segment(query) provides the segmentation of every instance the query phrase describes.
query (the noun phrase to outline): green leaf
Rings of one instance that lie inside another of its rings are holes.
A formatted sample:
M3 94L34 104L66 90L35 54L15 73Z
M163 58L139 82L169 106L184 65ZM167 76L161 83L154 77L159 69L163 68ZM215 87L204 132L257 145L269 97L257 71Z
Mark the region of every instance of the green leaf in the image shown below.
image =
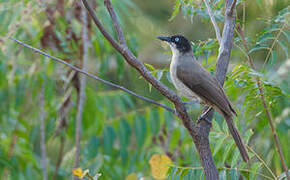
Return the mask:
M233 168L234 169L231 169L229 173L230 175L230 180L238 180L239 178L238 172L237 169Z
M211 122L213 123L212 124L213 130L214 130L218 132L222 132L222 131L217 121L215 120ZM214 118L216 119L216 117Z
M288 30L283 30L282 32L286 37L288 42L289 40L290 42L290 31Z
M275 65L277 60L277 54L275 50L272 50L270 58L268 63L268 67L269 69L273 68L273 65Z
M158 112L155 110L151 110L149 118L150 122L150 128L153 135L157 135L160 129L160 118Z
M114 129L110 126L107 126L104 131L103 136L104 154L105 153L106 154L111 154L113 149L113 146L115 138L115 133Z
M252 164L250 168L250 171L251 169L252 173L250 173L250 179L256 179L257 174L259 169L262 165L262 163L258 162L256 162Z
M122 119L119 125L119 138L121 149L126 149L129 144L130 140L131 133L131 129L129 123L126 121Z
M145 141L146 135L146 122L144 117L142 116L136 116L134 120L134 126L136 138L137 144L140 149L143 145Z
M219 173L219 179L224 180L228 179L225 177L227 177L226 174L226 170L221 170Z
M217 152L221 149L222 145L224 145L226 141L225 141L227 138L227 136L225 136L222 138L217 140L216 145L215 143L214 149L213 156L215 156Z
M269 49L268 45L262 45L258 44L255 46L250 50L249 50L248 54L251 54L253 52L264 49Z
M150 70L148 71L152 71L155 70L154 66L150 65L151 64L144 63L144 65Z
M87 158L89 159L93 158L97 155L98 151L98 148L100 144L100 142L98 138L99 137L93 136L89 139L89 141L87 146L88 154Z
M232 157L231 166L232 167L236 166L236 165L238 161L240 156L239 157L240 153L239 150L236 148L234 151L234 153Z
M260 44L268 40L275 39L275 35L272 33L269 32L265 33L258 38L257 40L257 44Z
M222 162L224 163L226 160L229 154L231 149L234 144L234 142L235 141L231 140L230 144L227 144L225 150L223 154L223 158Z
M182 3L178 0L175 0L174 10L170 18L169 17L169 21L172 21L176 16L179 12L181 4Z
M281 40L277 40L278 43L282 48L285 54L286 58L287 60L289 56L288 55L288 48L285 42Z
M180 179L181 179L185 178L183 177L186 176L189 170L190 169L183 169L183 170L180 175Z
M134 107L134 103L131 98L131 97L126 94L122 94L122 96L121 96L129 107L132 108Z

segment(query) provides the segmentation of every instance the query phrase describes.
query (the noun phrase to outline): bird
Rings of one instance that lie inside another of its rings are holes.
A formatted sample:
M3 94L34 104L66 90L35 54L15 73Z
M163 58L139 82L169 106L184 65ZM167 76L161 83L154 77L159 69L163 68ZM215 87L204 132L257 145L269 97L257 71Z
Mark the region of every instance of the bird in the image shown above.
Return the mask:
M233 119L237 114L232 105L229 99L226 95L224 90L215 77L210 74L194 57L190 41L181 35L175 35L171 36L158 36L157 38L168 43L171 49L172 53L172 59L170 65L170 76L173 83L179 95L186 97L191 100L195 100L197 99L203 104L208 106L207 111L208 111L212 108L223 116L226 122L230 132L239 150L243 160L248 163L249 159L249 156L242 138L238 130L235 126Z

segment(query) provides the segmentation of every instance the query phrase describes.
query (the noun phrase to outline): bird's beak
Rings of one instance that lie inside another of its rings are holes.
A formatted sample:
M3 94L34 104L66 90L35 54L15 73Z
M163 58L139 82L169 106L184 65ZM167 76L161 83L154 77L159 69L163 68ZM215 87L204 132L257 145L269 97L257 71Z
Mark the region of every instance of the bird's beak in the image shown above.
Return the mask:
M170 37L162 36L158 36L157 38L163 41L170 42L171 40L171 38Z

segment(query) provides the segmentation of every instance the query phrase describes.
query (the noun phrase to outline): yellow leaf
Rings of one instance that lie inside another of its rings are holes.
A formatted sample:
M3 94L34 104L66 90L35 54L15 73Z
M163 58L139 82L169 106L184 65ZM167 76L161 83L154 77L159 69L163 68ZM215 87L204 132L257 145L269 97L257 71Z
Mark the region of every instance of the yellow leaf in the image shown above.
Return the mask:
M77 168L73 170L73 175L77 176L78 178L83 179L83 177L87 175L89 172L89 170L87 169L84 171L83 172L81 168Z
M155 154L150 158L149 163L151 167L152 176L156 179L165 179L167 176L167 172L172 161L171 160L167 155L161 155Z
M83 173L82 174L82 169L80 168L75 168L77 169L73 169L73 175L77 176L77 177L81 178Z
M136 174L137 173L132 173L128 175L125 180L138 180L138 178Z

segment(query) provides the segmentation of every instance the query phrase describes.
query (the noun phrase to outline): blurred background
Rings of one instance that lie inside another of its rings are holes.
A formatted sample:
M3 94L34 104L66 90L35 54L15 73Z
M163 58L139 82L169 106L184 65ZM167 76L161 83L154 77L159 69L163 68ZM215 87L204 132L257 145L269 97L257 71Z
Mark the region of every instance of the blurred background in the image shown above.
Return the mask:
M62 65L36 53L7 38L9 35L30 45L76 66L82 68L85 63L87 71L109 81L116 83L144 96L149 97L173 108L173 105L143 79L111 46L101 34L91 20L87 18L88 41L83 41L82 34L84 28L80 1L68 0L59 0L37 1L0 0L0 160L0 179L65 179L72 178L72 170L77 167L90 170L90 174L102 173L101 179L159 179L153 174L149 161L153 154L165 155L171 159L172 163L168 172L168 179L204 179L198 155L191 138L181 122L172 113L136 98L124 92L108 86L89 78L83 83L83 76ZM243 163L221 116L215 113L210 139L213 154L221 179L261 179L276 179L284 177L282 166L259 94L255 77L261 78L262 85L288 167L290 163L289 139L290 135L290 60L288 56L290 30L289 25L289 0L238 0L237 4L236 23L241 25L249 48L247 52L242 45L240 35L236 29L230 64L224 87L239 115L235 120L243 137L250 147L251 161L250 166ZM191 40L195 57L206 68L214 74L219 46L203 0L121 0L112 0L130 49L142 61L157 78L173 89L168 73L171 56L170 48L155 38L160 35L182 34ZM111 20L102 0L90 1L107 31L116 38ZM224 0L211 0L210 4L219 27L223 28ZM189 111L194 121L200 115L202 107L196 103L188 106ZM84 52L83 47L85 43L89 46L87 62L83 59ZM247 53L252 57L257 70L249 66ZM76 121L82 122L80 127Z

